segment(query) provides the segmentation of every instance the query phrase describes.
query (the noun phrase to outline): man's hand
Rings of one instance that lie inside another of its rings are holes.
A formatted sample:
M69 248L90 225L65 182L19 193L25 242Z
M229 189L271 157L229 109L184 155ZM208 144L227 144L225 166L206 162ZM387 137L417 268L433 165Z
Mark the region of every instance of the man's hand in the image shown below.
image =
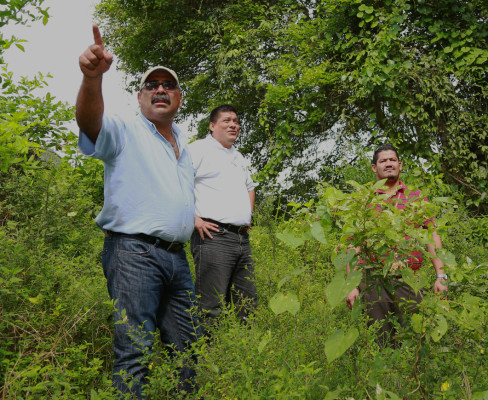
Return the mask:
M447 293L448 289L449 288L442 283L444 281L443 278L437 278L434 285L434 293Z
M356 287L355 289L350 292L346 298L346 303L348 307L348 308L352 310L354 303L358 297L360 292L359 291Z
M95 78L100 76L109 69L113 60L113 55L107 52L105 49L98 26L94 23L93 28L94 44L88 47L85 51L79 58L79 65L82 72L87 78Z
M195 228L199 233L200 236L203 241L204 239L204 234L206 234L209 238L213 239L213 237L210 232L210 230L217 232L219 231L218 225L214 223L206 221L199 217L200 216L195 215Z

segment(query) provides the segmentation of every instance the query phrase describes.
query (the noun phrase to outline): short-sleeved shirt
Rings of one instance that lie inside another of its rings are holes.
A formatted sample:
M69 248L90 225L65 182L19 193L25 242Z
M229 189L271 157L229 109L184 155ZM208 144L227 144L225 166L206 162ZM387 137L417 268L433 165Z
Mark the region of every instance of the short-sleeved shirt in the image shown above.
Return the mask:
M79 147L84 154L102 160L104 164L104 203L102 211L94 220L101 229L122 233L133 234L141 233L157 237L167 241L185 242L191 235L194 225L194 178L191 157L178 128L173 124L173 131L180 150L180 156L178 160L170 143L159 133L154 125L142 115L126 118L118 116L110 116L104 115L102 127L95 144L81 131L79 138Z
M408 194L408 198L406 192L408 189L402 181L398 181L400 182L396 188L396 192L385 201L395 201L395 207L401 210L405 209L407 203L421 198L421 190L411 191ZM408 266L415 270L421 267L423 261L423 257L422 252L418 251L411 251L407 262ZM381 194L386 194L387 192L379 188L376 193ZM431 223L433 219L430 219L424 222L424 227ZM406 241L411 237L405 236ZM428 200L425 197L424 200Z
M189 145L195 173L195 204L196 214L201 217L208 218L221 222L240 226L249 224L251 220L251 206L249 192L253 190L255 186L250 174L248 163L240 153L233 146L226 148L210 135L204 139L195 141Z

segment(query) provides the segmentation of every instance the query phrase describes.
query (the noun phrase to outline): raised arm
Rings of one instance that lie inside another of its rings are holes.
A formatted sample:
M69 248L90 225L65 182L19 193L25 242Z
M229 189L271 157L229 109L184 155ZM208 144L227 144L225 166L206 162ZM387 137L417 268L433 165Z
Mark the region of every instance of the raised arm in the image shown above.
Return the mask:
M88 47L79 58L79 65L83 74L83 78L76 102L76 119L79 127L95 144L102 125L104 106L102 92L102 79L103 75L110 67L113 60L113 56L105 50L101 35L98 26L94 24L93 28L94 44Z

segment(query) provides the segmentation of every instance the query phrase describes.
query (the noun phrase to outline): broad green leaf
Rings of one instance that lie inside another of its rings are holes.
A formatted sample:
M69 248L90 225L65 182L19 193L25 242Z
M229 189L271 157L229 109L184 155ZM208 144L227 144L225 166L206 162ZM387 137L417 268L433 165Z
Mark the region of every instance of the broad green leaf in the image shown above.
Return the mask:
M400 397L394 393L390 391L385 390L381 387L379 383L377 383L376 388L376 400L400 400Z
M42 303L43 299L42 295L41 294L35 297L29 297L29 301L34 304L38 304Z
M417 313L416 313L412 315L411 320L412 327L413 331L419 334L424 332L425 330L424 322L424 318L421 314Z
M342 389L338 389L333 391L328 391L324 399L325 400L336 400L338 399L340 394L342 391Z
M448 327L448 324L444 316L437 314L434 318L436 323L434 329L431 334L431 337L434 342L438 342L447 331Z
M421 268L415 272L409 267L401 269L401 274L404 281L407 284L413 289L416 294L424 287L428 286L429 282L429 276L426 274L425 269Z
M333 261L333 264L338 271L343 271L346 266L346 265L350 263L353 258L355 254L355 250L353 249L348 249L343 251L336 256Z
M328 304L333 308L345 300L346 296L355 288L359 285L362 277L362 271L352 271L345 280L343 272L338 272L327 286L326 291L326 295Z
M432 199L433 202L437 202L449 204L453 204L454 205L458 203L453 199L449 197L436 197Z
M278 284L278 289L282 289L281 288L286 282L290 281L293 277L301 275L304 272L309 268L307 266L303 266L297 268L283 278L282 278Z
M283 231L285 232L280 232L276 234L276 237L282 241L287 245L293 248L296 248L302 245L303 245L304 241L303 237L298 237L292 232L288 230Z
M359 335L357 328L353 328L346 332L341 329L337 331L325 342L324 349L327 359L328 363L332 362L343 354L349 349L356 340Z
M488 398L488 390L481 392L476 392L472 394L471 399L472 400L487 400Z
M379 189L384 187L386 182L386 179L382 179L384 180L380 180L376 182L373 186L373 190L375 191Z
M442 260L445 265L451 266L455 266L457 265L455 257L452 253L443 248L439 248L441 249L436 249L436 255Z
M327 241L324 232L324 230L320 222L317 221L312 223L311 228L311 233L313 237L321 243L326 244L327 244Z
M300 308L300 304L297 296L294 292L289 292L285 294L278 292L269 300L269 305L273 312L277 315L287 311L294 315L298 312Z

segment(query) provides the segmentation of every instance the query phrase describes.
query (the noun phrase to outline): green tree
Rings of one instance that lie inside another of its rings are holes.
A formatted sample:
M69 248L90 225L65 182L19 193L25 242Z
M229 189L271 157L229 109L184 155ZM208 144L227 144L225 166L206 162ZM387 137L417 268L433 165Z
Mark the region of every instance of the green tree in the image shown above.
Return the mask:
M25 167L31 164L37 154L45 149L60 150L74 138L62 124L74 117L73 109L66 104L58 101L49 93L42 97L35 96L35 91L47 87L46 78L51 76L44 76L40 73L33 78L22 77L18 83L14 81L13 73L9 71L3 60L4 52L14 44L22 51L25 51L21 44L24 40L13 37L7 37L0 31L0 147L0 171L5 173L11 165L18 164ZM45 25L49 16L46 9L40 8L44 0L19 0L21 1L0 2L0 29L4 28L9 24L17 23L23 24L41 19Z
M321 168L352 160L359 147L368 148L386 140L396 143L405 157L427 159L437 171L443 171L451 181L464 187L471 196L483 196L486 191L487 151L487 116L488 8L484 0L467 1L463 0L352 0L294 1L282 0L254 1L246 0L224 1L144 1L102 0L98 11L107 41L121 62L121 68L134 78L149 65L162 63L176 69L184 85L186 102L181 117L195 119L219 103L232 103L240 110L244 132L238 145L249 155L261 179L272 185L279 174L284 171L286 186L294 187L302 194L319 179L330 177L330 170ZM199 134L206 132L206 121L200 121Z

